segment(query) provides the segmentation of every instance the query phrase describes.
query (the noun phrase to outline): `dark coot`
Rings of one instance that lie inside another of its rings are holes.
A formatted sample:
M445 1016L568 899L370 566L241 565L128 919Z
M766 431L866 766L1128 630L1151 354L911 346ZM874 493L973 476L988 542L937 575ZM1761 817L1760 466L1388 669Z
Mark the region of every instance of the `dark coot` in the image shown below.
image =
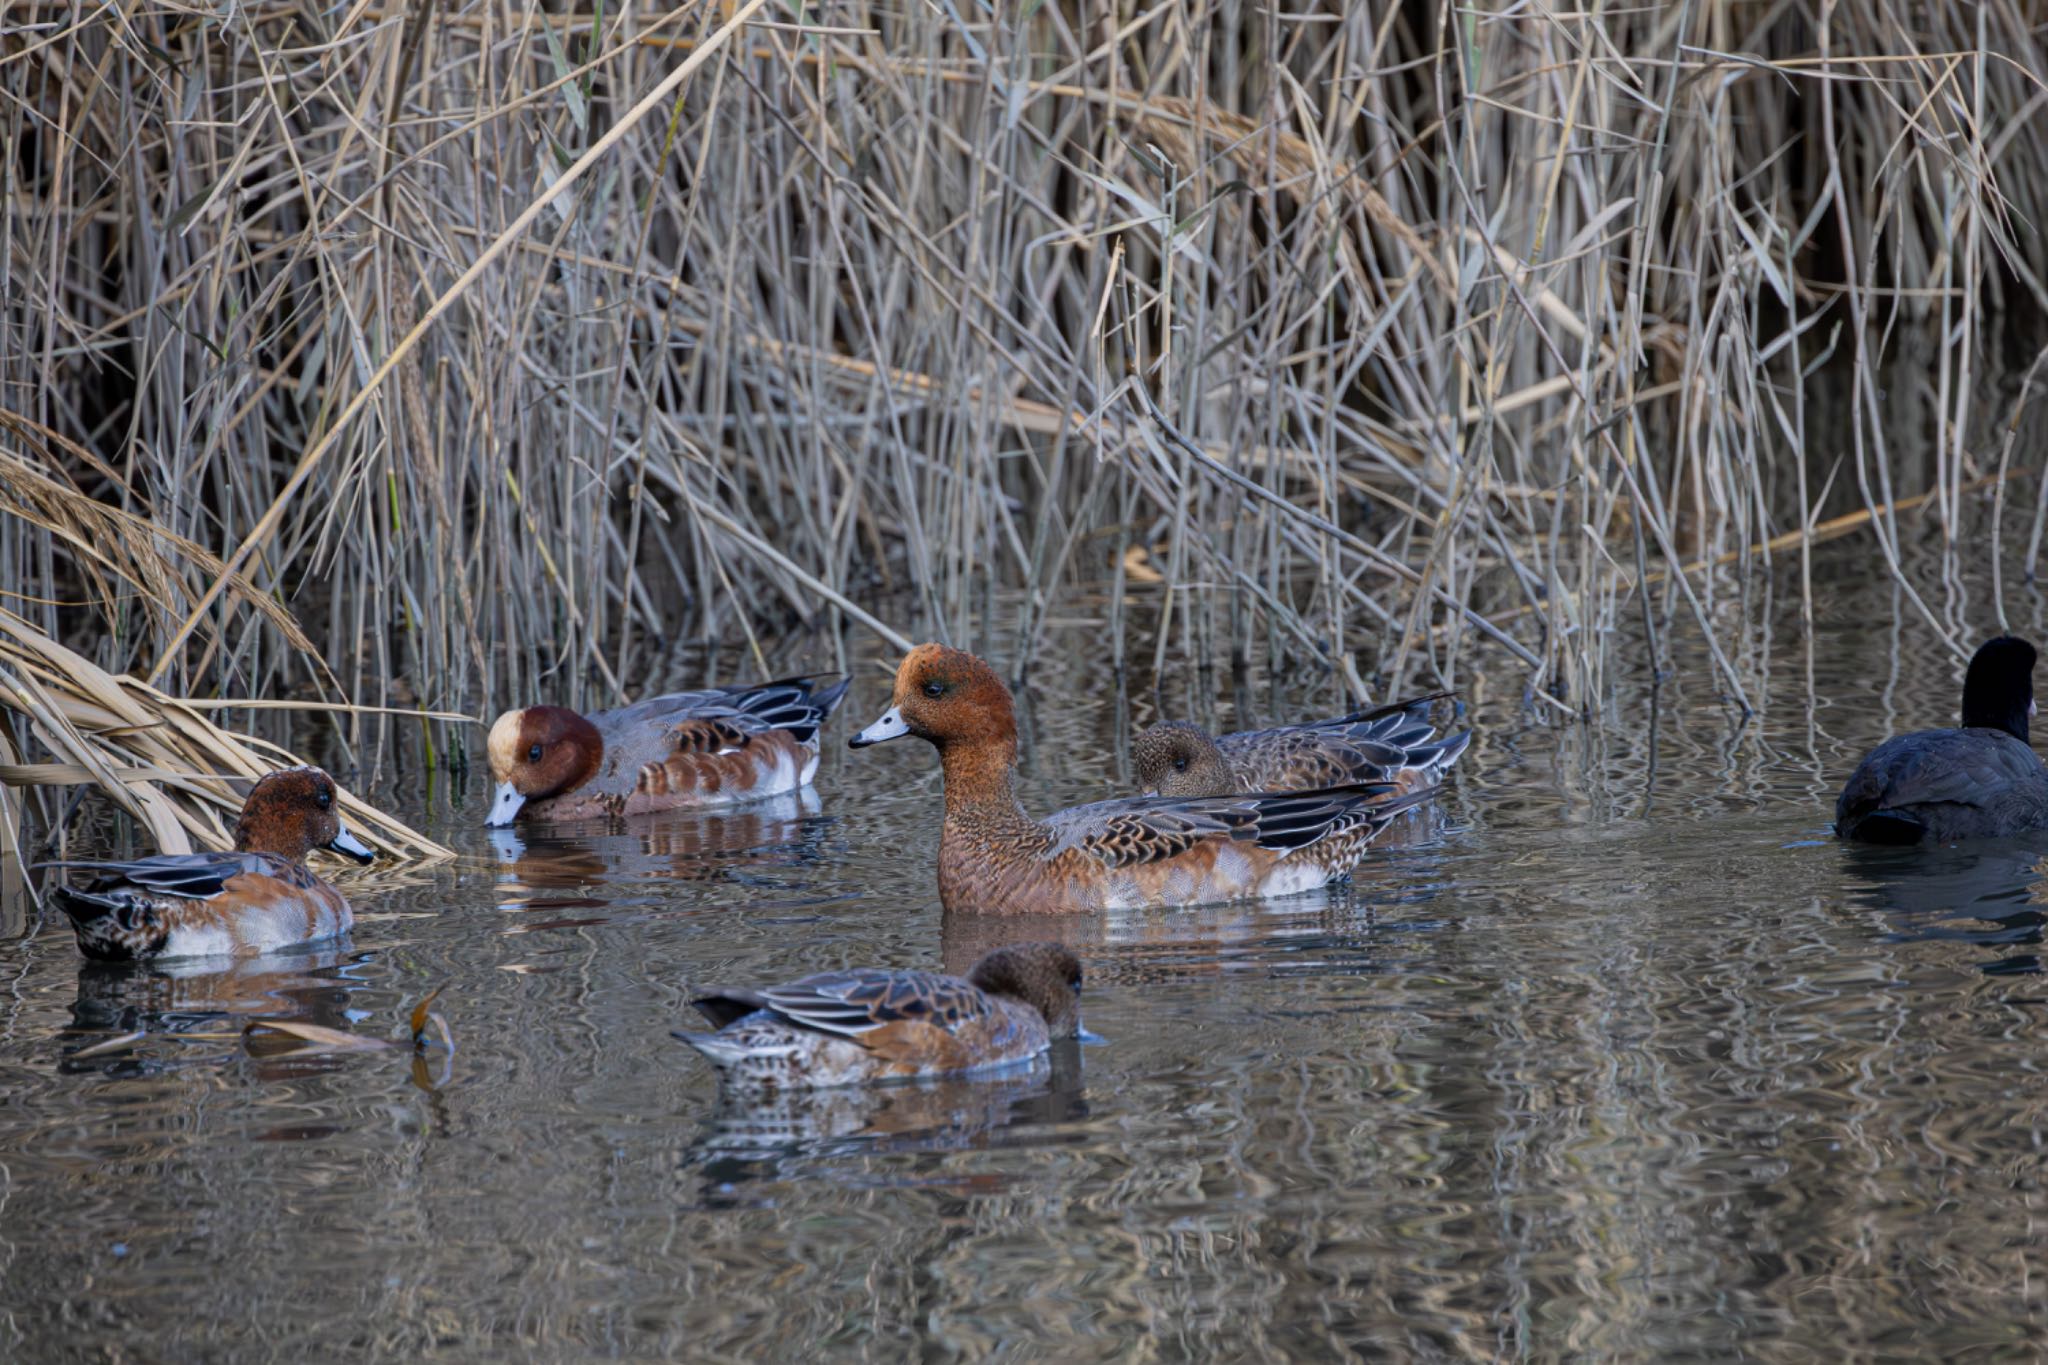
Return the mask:
M2003 635L1983 644L1972 659L1965 680L1960 728L1926 730L1893 737L1875 748L1850 776L1838 800L1835 827L1839 837L1863 842L1900 845L2017 835L2048 828L2048 770L2029 744L2029 721L2035 710L2031 678L2037 654L2031 643Z

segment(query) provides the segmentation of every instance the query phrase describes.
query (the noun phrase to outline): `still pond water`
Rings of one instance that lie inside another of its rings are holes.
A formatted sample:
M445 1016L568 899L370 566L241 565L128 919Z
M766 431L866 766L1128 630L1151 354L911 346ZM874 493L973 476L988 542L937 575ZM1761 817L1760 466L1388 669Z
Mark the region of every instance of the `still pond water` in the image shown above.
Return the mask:
M1745 724L1716 695L1703 657L1658 689L1634 675L1592 725L1524 703L1519 670L1459 678L1476 734L1435 821L1374 855L1349 887L1278 903L1058 924L1087 961L1086 1021L1103 1043L1065 1046L1040 1073L993 1082L841 1093L768 1107L722 1108L708 1069L669 1035L694 989L854 963L961 967L1018 926L941 917L932 876L941 788L931 751L916 742L849 754L844 740L884 706L886 675L863 658L812 795L758 811L486 835L484 782L382 795L463 853L456 865L352 878L361 918L347 947L218 973L87 969L57 924L0 949L0 1355L10 1359L1184 1358L2030 1356L2048 1340L2048 983L2039 972L2048 842L1919 855L1855 853L1825 837L1834 791L1860 751L1895 729L1951 721L1961 667L1889 592L1865 586L1864 547L1838 556L1811 656L1789 625L1738 662L1768 706ZM1149 697L1124 703L1079 629L1036 672L1026 707L1027 800L1040 809L1099 796L1124 780L1117 736L1154 717ZM455 1053L314 1053L240 1032L261 1016L392 1038L415 1000L438 984ZM1329 684L1303 678L1214 714L1227 724L1334 710ZM2007 585L2014 629L2048 636L2040 595ZM1949 601L1972 643L1991 625L1982 592ZM137 1028L151 1035L128 1051L75 1060L68 1054Z

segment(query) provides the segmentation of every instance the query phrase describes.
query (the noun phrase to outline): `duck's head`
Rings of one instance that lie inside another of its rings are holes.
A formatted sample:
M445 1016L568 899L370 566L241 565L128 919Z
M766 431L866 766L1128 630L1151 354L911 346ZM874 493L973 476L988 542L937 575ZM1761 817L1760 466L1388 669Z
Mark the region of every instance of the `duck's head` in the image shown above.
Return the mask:
M1194 797L1232 794L1236 788L1235 778L1224 755L1206 732L1187 722L1160 722L1138 735L1132 742L1132 756L1142 792L1172 797Z
M564 707L541 705L503 713L492 725L487 742L488 762L496 790L486 827L509 826L527 801L552 797L579 788L597 773L604 751L603 740L588 719Z
M1001 947L981 958L968 975L972 983L989 994L1008 997L1036 1009L1046 1020L1050 1037L1058 1039L1078 1036L1081 1027L1080 996L1083 976L1081 963L1071 950L1057 942L1029 942Z
M902 661L896 675L891 705L878 720L850 739L851 746L859 748L912 734L926 739L943 750L955 744L1007 746L1014 754L1016 731L1014 706L1009 690L986 662L971 654L935 643L916 646Z
M1998 636L1984 643L1973 656L1966 675L1962 705L1962 725L1966 728L1995 728L2010 732L2026 743L2029 739L2029 720L2036 712L2032 681L2037 651L2029 642L2014 636Z
M258 781L246 797L234 834L237 851L271 853L302 863L313 849L323 848L366 865L374 859L374 851L346 829L339 816L339 796L332 778L319 767L303 767L272 772Z

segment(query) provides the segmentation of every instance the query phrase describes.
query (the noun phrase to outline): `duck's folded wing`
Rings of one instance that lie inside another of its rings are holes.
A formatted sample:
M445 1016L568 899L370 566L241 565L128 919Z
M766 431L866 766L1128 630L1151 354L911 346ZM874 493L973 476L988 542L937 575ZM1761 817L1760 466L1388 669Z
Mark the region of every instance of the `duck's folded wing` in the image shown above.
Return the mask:
M160 855L125 861L62 861L44 866L100 873L96 889L122 884L161 895L207 900L222 893L231 877L246 875L288 879L289 865L269 854L237 852L203 852L190 854Z
M1252 791L1322 788L1353 783L1383 781L1409 762L1407 749L1366 736L1354 736L1335 726L1302 726L1225 736L1217 742L1243 787Z
M656 696L602 715L601 732L620 733L670 722L677 733L703 722L714 722L727 734L756 733L778 729L791 731L800 742L809 741L842 699L851 681L840 674L788 678L750 686L708 689Z
M1428 717L1429 705L1451 694L1440 691L1325 721L1224 735L1216 742L1248 791L1297 790L1387 780L1400 768L1446 764L1462 752L1469 735L1441 741Z
M2017 784L2038 780L2041 761L2024 743L2006 737L1961 730L1913 734L1879 747L1853 774L1842 795L1842 808L1849 812L1943 804L1978 805L1993 800Z
M1248 842L1283 854L1364 825L1382 825L1420 799L1420 794L1406 796L1391 782L1367 782L1294 793L1267 793L1189 798L1134 798L1105 801L1059 811L1045 822L1053 834L1044 856L1052 857L1071 849L1082 851L1114 869L1178 856L1212 839Z
M926 1024L951 1033L967 1022L988 1016L991 1008L985 993L964 979L936 973L874 969L850 969L814 975L759 992L766 1006L798 1026L859 1040L863 1034L894 1024Z
M753 728L787 730L800 742L809 742L846 694L851 680L843 675L813 675L770 682L731 693L732 710Z

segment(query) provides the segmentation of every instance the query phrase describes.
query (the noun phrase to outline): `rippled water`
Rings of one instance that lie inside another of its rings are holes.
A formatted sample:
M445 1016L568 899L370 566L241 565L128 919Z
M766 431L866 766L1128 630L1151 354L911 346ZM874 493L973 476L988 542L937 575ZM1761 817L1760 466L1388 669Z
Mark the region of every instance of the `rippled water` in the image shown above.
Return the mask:
M2048 986L2039 969L2048 841L1919 855L1857 853L1825 837L1834 791L1859 752L1895 728L1950 719L1960 672L1926 625L1860 577L1861 549L1841 552L1811 656L1789 626L1738 663L1770 704L1746 724L1714 694L1702 659L1656 690L1639 675L1589 724L1524 701L1519 672L1460 678L1478 734L1435 823L1376 854L1347 889L1265 905L1060 922L1087 960L1086 1019L1102 1044L1065 1047L1042 1073L1004 1081L831 1094L764 1108L722 1109L707 1068L668 1035L694 989L852 963L964 966L991 943L1047 924L942 919L932 880L940 789L930 750L910 742L849 754L843 740L883 706L884 674L864 659L813 795L766 810L486 837L481 779L398 798L465 856L457 867L353 876L361 917L348 947L216 973L87 969L58 925L0 949L0 1350L17 1359L1026 1357L1608 1356L1613 1358L2028 1355L2043 1346ZM1078 629L1036 671L1027 704L1028 800L1041 809L1099 795L1121 780L1115 736L1152 703L1126 708ZM318 1053L241 1028L264 1016L395 1038L413 1001L439 984L455 1054ZM1336 704L1328 685L1298 679L1244 721ZM2013 628L2048 636L2039 595L2007 585ZM78 1060L73 1052L145 1028L128 1050ZM1982 594L1961 599L1972 640L1989 628Z

